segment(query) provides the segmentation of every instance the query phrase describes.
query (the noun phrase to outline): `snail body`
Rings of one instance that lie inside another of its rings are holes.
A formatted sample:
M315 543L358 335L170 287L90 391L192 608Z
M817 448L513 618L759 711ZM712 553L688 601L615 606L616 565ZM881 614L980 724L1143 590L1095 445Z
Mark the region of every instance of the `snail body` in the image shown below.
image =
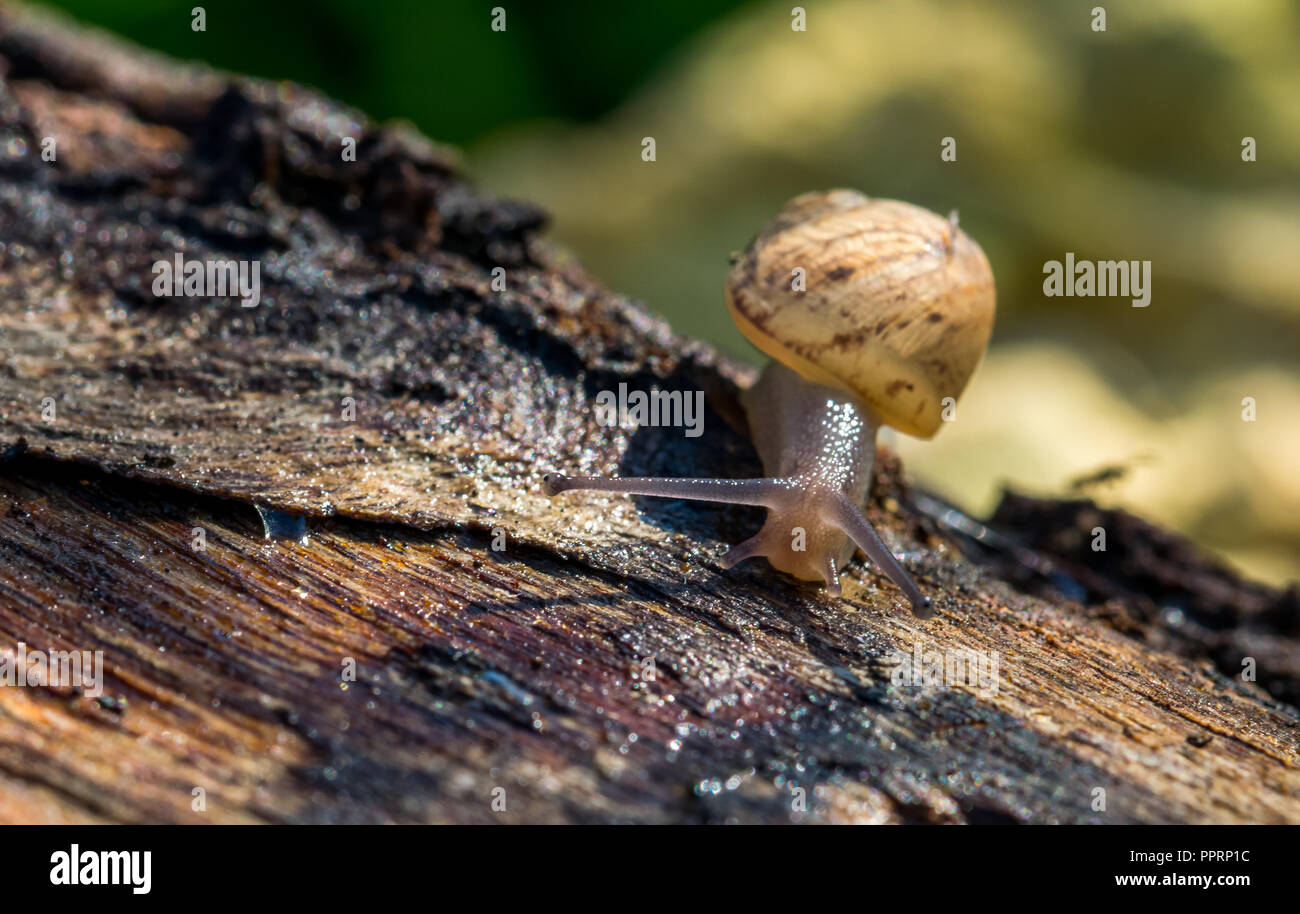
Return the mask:
M991 333L995 301L992 273L981 249L950 220L903 202L871 199L848 189L797 196L768 224L733 267L726 282L726 304L740 331L773 360L742 398L752 439L768 477L742 480L545 476L547 494L580 489L763 506L770 510L763 528L719 559L723 569L757 555L800 580L823 580L833 595L840 593L839 573L859 546L906 594L916 615L928 615L930 604L862 515L869 492L878 430L884 424L923 438L939 430L946 399L955 402L979 362Z

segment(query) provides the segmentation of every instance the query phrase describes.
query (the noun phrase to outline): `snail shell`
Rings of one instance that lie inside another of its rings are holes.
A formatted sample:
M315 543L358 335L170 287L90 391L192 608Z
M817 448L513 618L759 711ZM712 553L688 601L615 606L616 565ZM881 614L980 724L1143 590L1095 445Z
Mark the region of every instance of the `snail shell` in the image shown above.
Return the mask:
M851 189L796 196L761 232L728 274L725 297L734 322L759 349L812 381L852 392L867 404L882 422L914 436L929 438L940 428L944 397L958 398L977 366L990 338L995 310L995 292L991 268L979 245L949 220L906 202L869 198ZM795 288L795 269L804 270L804 289Z

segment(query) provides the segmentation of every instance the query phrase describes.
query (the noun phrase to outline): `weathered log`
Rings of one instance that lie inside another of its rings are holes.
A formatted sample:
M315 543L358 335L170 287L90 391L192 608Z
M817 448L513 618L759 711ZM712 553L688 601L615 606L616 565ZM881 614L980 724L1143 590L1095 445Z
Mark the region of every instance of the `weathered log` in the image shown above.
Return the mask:
M723 573L712 559L758 526L755 511L589 496L550 500L539 489L543 470L744 477L760 471L750 443L727 422L750 371L685 338L595 281L536 236L545 217L532 206L483 198L459 177L451 156L405 128L383 127L312 92L172 63L25 10L5 8L0 20L0 646L104 652L103 695L83 686L0 687L0 819L8 822L539 821L1300 822L1297 710L1237 675L1250 649L1274 694L1296 701L1297 597L1240 581L1168 535L1118 517L1104 557L1050 533L1082 528L1043 520L1073 508L1010 502L998 523L983 527L907 489L896 459L882 450L870 515L937 604L933 620L915 620L885 577L855 562L838 600L753 563ZM704 437L669 429L607 430L593 420L593 396L619 385L708 393ZM259 262L262 301L154 295L153 264L184 258ZM993 686L895 682L917 651L998 660ZM306 518L307 540L265 539L257 509ZM1157 535L1177 547L1119 565ZM340 155L345 136L357 141L355 162ZM41 158L45 138L56 139L56 161Z

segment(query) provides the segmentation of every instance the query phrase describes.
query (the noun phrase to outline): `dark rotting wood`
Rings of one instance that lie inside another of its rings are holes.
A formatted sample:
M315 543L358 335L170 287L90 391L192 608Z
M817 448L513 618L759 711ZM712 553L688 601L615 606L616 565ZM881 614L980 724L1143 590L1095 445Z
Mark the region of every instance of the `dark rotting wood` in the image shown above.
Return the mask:
M838 601L754 562L723 573L712 560L757 527L757 512L594 496L551 501L539 489L542 471L741 476L759 472L752 446L726 420L749 373L598 284L539 237L545 216L529 204L489 199L461 180L452 155L405 128L385 127L312 92L176 64L20 8L3 8L0 25L0 648L103 651L102 694L66 686L0 687L0 820L52 822L517 821L1300 822L1295 598L1241 580L1137 519L1112 518L1111 553L1098 560L1077 548L1078 505L1009 501L978 546L904 484L897 459L882 451L870 515L937 603L933 620L917 621L882 575L855 562ZM693 440L672 429L608 430L593 421L593 396L620 384L707 392L705 435ZM258 261L261 303L153 295L153 263L183 257ZM899 683L899 670L925 653L997 659L996 685ZM303 518L308 539L263 537L279 516ZM356 139L356 162L340 158L342 138ZM57 162L39 156L48 136L57 138ZM1258 665L1258 683L1241 677L1244 660ZM1144 560L1146 543L1173 545Z

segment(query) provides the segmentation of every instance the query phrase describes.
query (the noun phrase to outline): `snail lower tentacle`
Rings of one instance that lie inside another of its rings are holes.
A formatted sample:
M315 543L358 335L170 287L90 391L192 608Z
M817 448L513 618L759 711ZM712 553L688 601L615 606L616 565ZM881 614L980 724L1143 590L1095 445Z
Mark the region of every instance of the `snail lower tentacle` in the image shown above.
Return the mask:
M833 510L834 522L903 592L909 599L914 614L920 617L928 617L932 611L932 600L923 594L881 539L875 530L858 509L842 498Z

